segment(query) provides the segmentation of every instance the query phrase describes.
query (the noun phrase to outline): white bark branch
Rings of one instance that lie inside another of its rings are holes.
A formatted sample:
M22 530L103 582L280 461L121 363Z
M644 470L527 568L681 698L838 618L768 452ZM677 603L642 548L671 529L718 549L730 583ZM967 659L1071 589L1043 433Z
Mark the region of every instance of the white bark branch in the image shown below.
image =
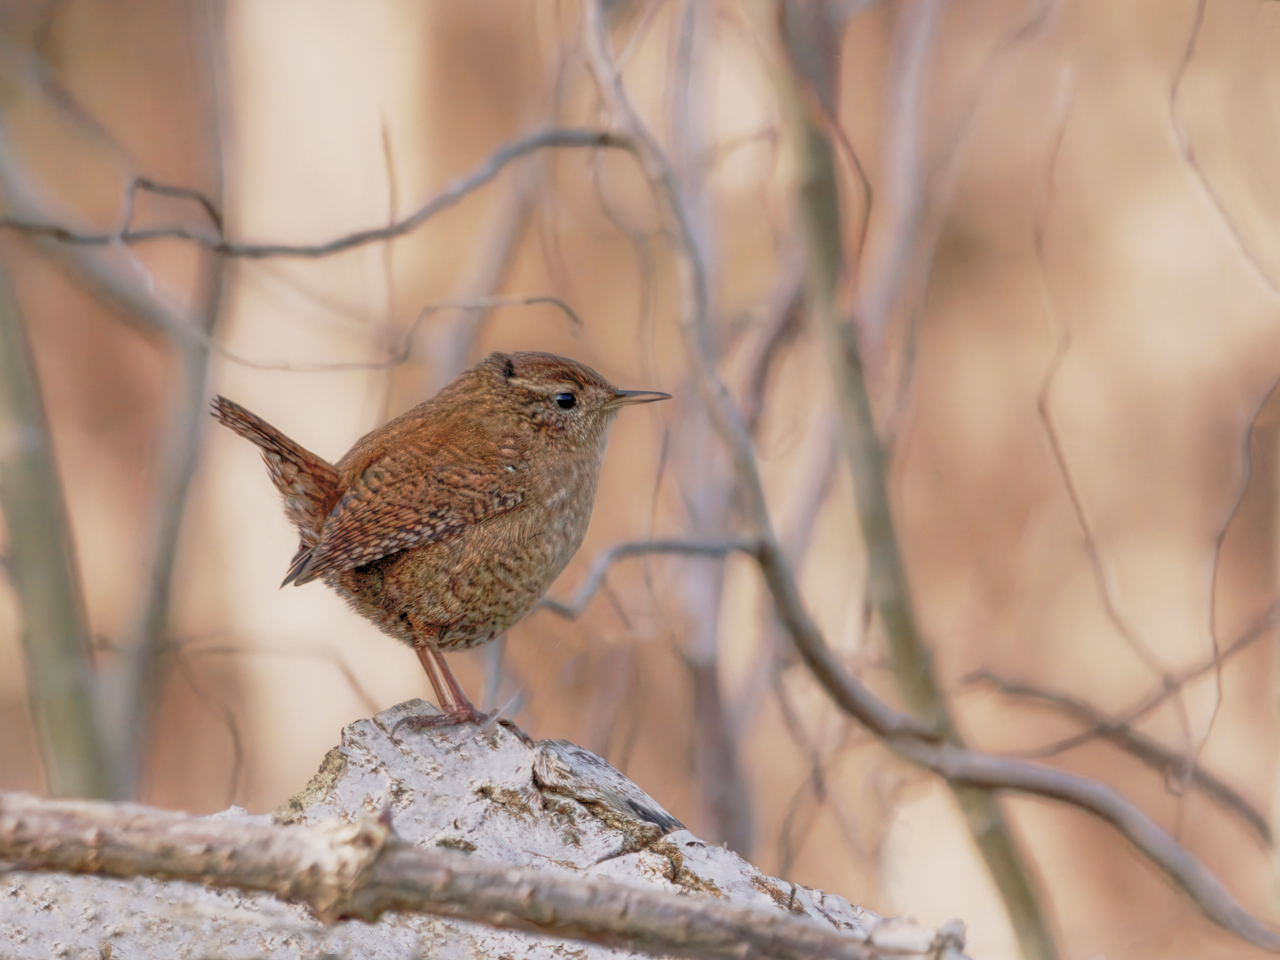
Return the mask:
M886 921L831 896L763 876L731 852L699 841L643 792L597 756L560 741L534 742L506 728L409 731L401 721L430 709L418 700L349 727L308 788L268 819L234 815L203 818L127 804L45 800L22 794L0 794L0 859L9 869L0 880L0 954L26 958L31 947L50 952L40 924L49 922L68 951L81 949L74 932L137 960L163 956L180 941L193 952L276 954L281 942L263 934L273 896L308 908L327 928L318 927L301 907L291 907L293 953L303 936L347 938L313 945L346 956L371 956L410 935L423 955L557 955L554 937L659 955L714 958L959 958L963 939L955 923L939 934L908 922ZM28 870L95 875L67 878L50 894ZM118 881L101 878L154 878L167 884L135 879L120 907L110 901ZM65 921L78 909L92 911L91 929ZM414 926L415 914L447 919ZM494 933L459 921L523 933ZM189 885L236 890L232 896Z

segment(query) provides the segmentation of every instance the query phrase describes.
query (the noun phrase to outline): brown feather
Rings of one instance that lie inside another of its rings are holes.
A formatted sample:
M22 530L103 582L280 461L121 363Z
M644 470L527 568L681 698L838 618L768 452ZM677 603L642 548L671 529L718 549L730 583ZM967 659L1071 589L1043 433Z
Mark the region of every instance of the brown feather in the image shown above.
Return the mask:
M321 525L339 499L339 474L335 467L298 444L268 423L239 405L221 396L216 396L210 405L217 420L259 447L262 457L268 468L272 481L283 497L287 516L299 532L304 549L315 545L319 538Z

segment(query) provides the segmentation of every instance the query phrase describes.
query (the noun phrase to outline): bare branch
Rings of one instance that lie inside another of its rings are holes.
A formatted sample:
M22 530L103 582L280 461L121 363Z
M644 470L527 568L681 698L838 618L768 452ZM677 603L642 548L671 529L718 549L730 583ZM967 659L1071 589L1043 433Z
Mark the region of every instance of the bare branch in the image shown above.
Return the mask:
M1280 293L1280 285L1270 272L1259 254L1248 241L1241 226L1231 214L1221 193L1215 187L1199 164L1194 147L1178 113L1178 103L1184 81L1194 57L1204 22L1207 4L1206 0L1197 0L1190 31L1171 86L1169 96L1169 121L1180 153L1193 175L1194 181L1212 210L1217 216L1252 274L1273 294Z
M434 301L423 306L396 349L384 359L311 363L299 363L257 360L232 351L207 335L193 328L185 327L182 336L233 364L251 369L264 370L281 370L293 372L340 372L356 370L380 370L393 368L407 362L419 331L429 317L440 311L463 310L485 311L500 307L548 304L562 312L575 332L585 327L575 310L560 298L548 295L511 295L469 298L454 298Z
M743 419L752 435L756 433L763 411L768 378L785 345L795 338L803 323L803 266L801 256L790 256L782 265L779 278L766 304L763 319L754 323L739 346L737 359L745 369L743 390L740 403Z
M806 255L806 304L812 321L825 337L847 459L853 480L855 505L867 552L867 595L883 626L896 685L911 714L957 748L964 744L934 668L933 654L920 628L895 524L888 488L890 460L878 436L857 329L844 320L837 295L846 266L835 153L828 131L815 120L808 99L829 102L833 96L800 87L795 70L778 67L773 74L786 119L797 181L795 188ZM951 783L968 828L1003 899L1012 927L1024 957L1053 960L1056 950L1031 874L995 797ZM916 75L903 82L904 109L915 111L920 78L941 6L934 0L916 0L902 25L902 55ZM895 296L917 241L923 205L908 197L898 197L904 218L893 232L897 259L883 270L884 287L874 297ZM796 5L793 0L772 4L780 59L788 65L801 58L807 38L793 36L786 13ZM914 119L905 116L902 154L914 155L918 149L909 133ZM923 190L923 177L906 176L902 190ZM891 302L872 306L886 315ZM809 72L809 84L820 82Z
M861 937L778 910L725 904L714 896L680 895L604 880L587 880L556 870L519 868L487 863L449 849L427 849L399 841L385 820L329 821L318 827L276 827L192 817L138 806L85 801L48 801L21 794L0 794L0 858L15 868L126 877L145 876L271 893L283 899L307 903L325 923L353 917L372 922L388 911L418 912L663 955L704 958L759 956L800 960L817 956L866 960L883 954ZM941 933L933 948L939 956L958 943Z
M223 216L216 201L200 191L194 188L165 184L143 176L137 176L132 178L126 188L120 221L119 235L125 235L131 225L138 192L146 192L170 198L192 200L200 206L218 233L222 234L224 227Z
M316 646L309 646L297 649L241 647L228 645L222 646L196 646L192 643L173 643L164 652L171 653L178 659L211 656L250 657L295 657L329 662L338 671L364 709L372 715L380 711L379 703L370 695L341 654L332 649Z
M1272 837L1266 818L1236 790L1202 767L1193 759L1181 755L1123 721L1108 716L1085 701L1068 695L1041 689L1031 685L1003 679L987 671L982 671L974 676L1006 695L1034 700L1046 705L1089 726L1093 738L1106 740L1135 757L1164 776L1167 781L1198 787L1214 802L1239 818L1266 844L1271 845Z
M12 560L9 571L22 613L29 699L41 745L48 788L57 795L110 797L115 788L97 718L91 643L74 543L37 372L19 305L7 270L0 264L0 507L3 511Z
M515 169L484 228L484 235L477 246L483 253L463 286L462 299L477 301L477 306L458 308L432 326L428 333L429 343L420 353L426 365L422 386L424 395L435 392L465 368L475 341L492 308L486 301L499 291L512 266L531 219L537 187L542 183L545 166L535 156ZM572 320L575 334L583 327L575 315Z
M760 564L786 624L806 661L834 701L895 751L956 785L1021 792L1071 803L1112 825L1194 900L1207 917L1251 943L1280 953L1280 936L1247 913L1211 873L1147 815L1108 786L1097 781L1014 758L1003 758L943 743L904 714L896 713L875 698L865 687L836 664L802 606L791 571L780 552L761 552Z
M704 542L680 540L659 540L619 544L598 555L594 561L586 578L568 602L545 598L537 606L566 619L577 619L582 614L602 585L609 570L613 564L623 559L654 554L670 554L711 558L722 558L732 552L754 553L758 547L754 541L742 539L717 542Z
M147 332L160 334L172 342L183 343L192 339L194 327L185 311L163 291L157 288L150 275L133 253L117 245L99 249L67 245L37 233L33 238L38 248L51 257L77 281L92 293L122 312L125 317ZM0 117L0 195L6 208L15 218L66 223L74 222L74 218L45 193L44 186L30 169L8 128Z
M709 296L705 286L707 278L662 151L629 104L609 52L606 19L598 1L587 6L587 50L598 86L634 140L638 157L654 191L675 222L683 285L683 327L704 400L733 460L746 516L760 542L756 557L782 621L811 672L840 708L859 721L895 752L944 777L953 786L993 790L1008 789L1070 802L1110 823L1189 894L1208 917L1249 942L1280 952L1280 936L1246 913L1213 875L1143 812L1102 783L1015 759L999 758L943 742L938 730L887 706L836 661L800 597L796 580L774 535L749 435L714 366L707 330ZM863 442L875 442L874 428L857 436ZM851 357L857 359L856 344L850 343Z
M134 245L164 239L186 240L228 257L255 259L275 257L322 258L368 244L383 242L413 231L435 215L449 208L492 180L510 163L530 153L546 148L633 149L628 139L607 131L575 128L550 128L505 143L468 175L455 181L408 216L387 226L355 231L326 242L315 244L255 244L228 240L219 233L208 235L181 225L130 231L125 224L115 231L91 233L77 231L58 223L43 222L23 217L0 218L0 227L11 229L73 245L94 246Z
M137 797L164 689L164 670L158 656L169 633L179 542L191 485L199 457L206 411L209 352L201 342L184 340L173 343L179 380L164 405L168 414L154 464L158 480L150 511L145 576L140 577L140 595L121 657L111 679L110 691L115 721L113 751L124 796ZM214 201L195 191L164 186L142 177L132 179L127 196L129 210L139 188L165 196L197 199L220 230L222 222L214 202L221 199L223 175L221 132L222 120L216 78L221 51L215 47L223 31L213 26L206 31L192 23L191 43L198 50L205 87L204 109L210 120L209 167L213 170ZM204 340L211 339L221 315L225 261L221 256L205 254L195 291L190 330ZM225 718L239 759L241 752L234 717Z
M1247 627L1245 631L1220 654L1209 657L1206 661L1175 676L1165 676L1160 687L1137 705L1115 718L1113 722L1130 725L1155 710L1170 698L1179 694L1187 684L1208 673L1218 671L1226 660L1249 647L1260 639L1270 636L1280 616L1280 600L1271 604ZM1099 734L1095 728L1036 749L1034 757L1044 758L1071 749L1096 738Z
M886 112L888 126L883 167L888 181L881 193L890 221L882 232L878 231L881 242L874 246L874 267L863 266L856 313L870 342L879 346L893 311L900 304L925 223L929 176L921 142L934 37L945 8L942 0L916 0L899 5L893 40L893 61L889 70L890 87Z

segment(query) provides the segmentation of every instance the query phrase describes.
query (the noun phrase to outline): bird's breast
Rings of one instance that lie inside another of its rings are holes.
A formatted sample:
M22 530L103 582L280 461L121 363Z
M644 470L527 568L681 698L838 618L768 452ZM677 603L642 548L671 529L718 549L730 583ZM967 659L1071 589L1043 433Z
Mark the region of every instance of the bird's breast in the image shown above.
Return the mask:
M557 561L564 564L580 546L590 520L597 486L598 470L594 464L578 458L566 458L555 465L554 469L543 472L537 485L536 500L539 514L537 535L548 539Z

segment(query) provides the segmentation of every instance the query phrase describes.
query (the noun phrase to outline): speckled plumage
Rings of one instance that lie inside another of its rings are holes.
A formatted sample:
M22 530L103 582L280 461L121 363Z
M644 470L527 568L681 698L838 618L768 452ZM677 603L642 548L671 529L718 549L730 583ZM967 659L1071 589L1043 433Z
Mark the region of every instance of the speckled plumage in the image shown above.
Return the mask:
M243 408L221 397L214 399L214 415L223 423L258 446L302 541L284 582L300 585L320 578L385 632L417 647L443 651L467 648L495 638L531 610L579 547L589 522L610 422L622 404L660 399L666 395L617 390L593 370L571 360L544 353L494 353L430 399L361 438L337 464L328 464Z

